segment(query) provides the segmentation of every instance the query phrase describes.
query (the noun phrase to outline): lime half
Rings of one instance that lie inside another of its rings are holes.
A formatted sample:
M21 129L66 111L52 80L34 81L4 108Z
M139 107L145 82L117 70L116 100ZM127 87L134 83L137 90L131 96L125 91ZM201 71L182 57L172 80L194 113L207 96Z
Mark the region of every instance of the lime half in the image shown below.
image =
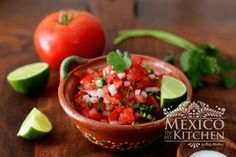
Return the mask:
M186 99L187 90L185 84L181 81L173 77L166 75L164 75L161 84L161 108L168 107L166 106L172 105L174 106L180 103Z
M18 133L17 132L17 136L22 137L28 139L38 139L44 136L52 130L52 125L47 117L41 112L38 109L34 108L33 108L29 114L28 114L26 118L22 124Z
M43 62L36 62L38 63L29 64L18 68L14 70L8 74L7 79L9 83L13 89L20 93L27 94L33 94L37 93L43 89L47 84L49 77L49 67L47 63Z

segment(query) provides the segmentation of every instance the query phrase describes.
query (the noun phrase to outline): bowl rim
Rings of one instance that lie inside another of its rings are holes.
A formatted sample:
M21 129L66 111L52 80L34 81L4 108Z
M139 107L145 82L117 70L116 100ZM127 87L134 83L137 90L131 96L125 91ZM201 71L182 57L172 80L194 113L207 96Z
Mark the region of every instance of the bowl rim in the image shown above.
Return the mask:
M166 116L161 119L151 122L135 125L125 125L113 124L105 123L88 118L82 115L77 111L72 108L67 101L65 97L64 91L64 87L66 83L66 82L73 72L74 73L80 66L84 65L83 66L92 62L94 62L98 60L106 58L106 55L102 55L102 56L94 58L81 65L78 66L68 73L68 78L64 80L60 80L59 86L58 89L58 95L60 104L63 109L66 113L70 117L77 120L82 123L86 123L86 125L98 126L101 128L109 129L107 128L119 129L123 130L124 129L134 129L147 128L155 126L159 126L159 125L164 123L167 118ZM179 68L164 61L155 57L145 55L141 54L130 54L133 56L138 55L143 57L149 60L154 60L167 66L171 69L178 72L178 76L180 73L182 79L183 79L187 89L187 97L190 101L192 98L192 87L188 79L185 75Z

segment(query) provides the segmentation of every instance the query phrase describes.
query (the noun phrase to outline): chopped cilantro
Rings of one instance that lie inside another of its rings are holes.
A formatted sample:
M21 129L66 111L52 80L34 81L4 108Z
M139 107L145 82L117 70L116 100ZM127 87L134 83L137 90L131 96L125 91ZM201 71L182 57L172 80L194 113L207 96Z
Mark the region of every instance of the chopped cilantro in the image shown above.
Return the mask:
M123 106L125 104L125 100L121 99L120 102Z
M98 105L98 112L102 112L103 111L103 107L104 105L101 101Z
M78 92L79 90L80 92L81 87L79 84L77 87Z
M103 88L103 87L106 83L105 79L103 78L97 78L95 82L98 88Z
M144 68L148 71L149 74L153 74L154 72L154 70L148 65L147 64Z
M120 88L118 92L119 93L121 93L125 90L122 88Z
M89 102L88 104L89 108L92 108L93 105L92 102Z

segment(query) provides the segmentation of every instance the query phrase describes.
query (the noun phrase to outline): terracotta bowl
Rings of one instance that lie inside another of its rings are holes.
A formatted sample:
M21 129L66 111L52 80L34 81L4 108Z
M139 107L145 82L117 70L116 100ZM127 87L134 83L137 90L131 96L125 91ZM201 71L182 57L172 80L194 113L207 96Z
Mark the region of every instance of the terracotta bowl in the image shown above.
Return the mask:
M136 125L113 125L93 120L86 117L77 112L73 102L75 94L77 90L77 86L79 83L78 79L73 75L73 72L78 71L82 74L81 75L85 74L88 68L95 69L106 66L106 56L102 56L85 62L75 68L67 75L67 70L70 63L74 61L80 62L81 60L73 56L64 60L61 66L60 74L61 78L58 91L59 99L61 105L65 112L73 121L80 130L84 136L86 138L93 143L101 147L114 150L128 150L135 149L151 144L154 140L159 138L163 134L166 120L165 118L152 122ZM184 82L187 88L187 96L190 100L192 96L192 89L191 85L189 81L186 77L179 69L172 65L153 57L143 56L143 65L149 65L156 71L160 71L166 74L168 74Z
M198 151L203 150L211 150L220 152L224 154L228 157L235 157L236 155L236 144L232 141L226 138L225 138L221 146L200 146L196 148L193 148L189 147L188 143L184 142L181 142L177 150L177 157L188 157L192 154Z

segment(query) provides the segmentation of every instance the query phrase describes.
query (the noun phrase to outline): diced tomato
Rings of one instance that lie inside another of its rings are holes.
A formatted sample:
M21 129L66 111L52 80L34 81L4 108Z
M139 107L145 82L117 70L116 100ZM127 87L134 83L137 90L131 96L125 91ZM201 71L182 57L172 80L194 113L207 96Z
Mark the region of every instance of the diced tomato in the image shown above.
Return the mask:
M123 97L125 97L127 94L127 89L123 89L122 91L119 91L119 94Z
M110 73L112 69L111 65L107 65L105 68L106 74L110 74Z
M109 111L113 109L113 105L109 103L110 104L104 104L104 109L105 111Z
M139 120L141 116L140 117L140 113L136 112L134 115L135 117L135 121Z
M159 81L160 80L163 78L164 74L159 74L158 77Z
M115 98L119 100L123 99L122 98L122 95L118 93L115 95L114 96Z
M108 120L105 118L100 119L99 121L104 123L108 123Z
M131 67L135 67L141 65L143 58L143 57L139 55L134 55L136 56L132 56L132 62Z
M99 68L98 71L98 75L99 77L103 77L103 70L106 68Z
M116 78L117 74L107 74L106 77L106 82L111 84L115 78Z
M101 116L95 108L91 108L93 109L89 110L88 115L88 117L94 119L94 120L98 120L102 117Z
M81 75L82 74L78 71L75 71L74 74L76 77L80 79Z
M89 117L89 108L84 108L86 109L82 109L81 114L85 116L85 117Z
M96 84L94 83L96 82L92 82L90 83L82 84L81 86L81 90L93 90L97 88Z
M126 73L124 74L128 74L129 70L127 69L123 71Z
M150 104L155 106L157 108L157 112L161 111L160 110L160 105L153 95L149 95L147 98L147 102L150 106Z
M128 101L132 101L134 97L134 91L130 91L127 95L128 95L127 100Z
M120 106L115 106L115 110L120 113L123 109L123 107L119 105Z
M87 105L87 104L83 99L83 97L86 93L83 91L78 92L75 96L75 103L80 105L82 107L86 107Z
M153 86L156 87L160 87L161 84L160 81L158 81L154 83Z
M136 84L135 88L140 89L146 88L147 87L152 83L152 79L149 77L147 76L145 77L138 82Z
M148 75L148 71L142 67L140 66L135 67L131 68L128 74L127 73L127 78L128 80L133 82L136 81L140 80L144 77Z
M114 85L118 91L123 85L123 81L119 79L114 79L113 81Z
M133 114L134 111L133 108L129 107L127 108L126 108L120 113L119 120L119 124L130 124L134 122L135 120L135 118Z
M134 99L137 103L145 103L146 101L146 97L142 95L136 95L135 94Z
M118 117L120 113L118 111L114 110L115 111L112 111L108 117L108 120L111 121L117 120Z
M91 72L93 73L89 73L84 76L80 81L81 84L91 83L92 81L96 79L97 75L97 73L95 72Z
M98 112L98 109L99 103L97 102L95 103L93 103L93 108L95 108Z

